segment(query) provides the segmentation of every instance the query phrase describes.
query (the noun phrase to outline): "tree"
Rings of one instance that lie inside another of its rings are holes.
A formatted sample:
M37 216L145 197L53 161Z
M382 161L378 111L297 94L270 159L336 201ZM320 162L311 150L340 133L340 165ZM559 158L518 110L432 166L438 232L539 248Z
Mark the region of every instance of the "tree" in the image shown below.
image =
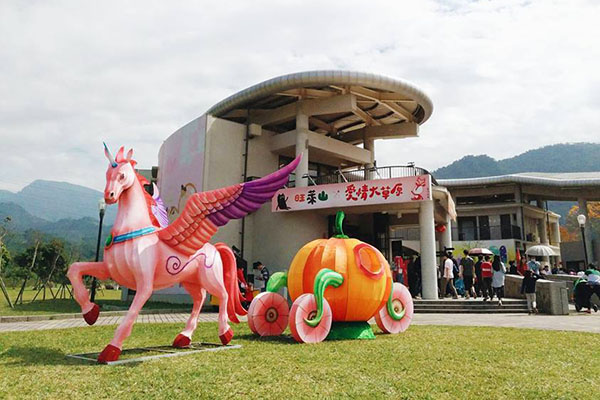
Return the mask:
M579 222L578 224L577 217L579 214L579 205L574 205L569 211L568 215L566 217L566 222L564 227L566 231L567 235L563 237L563 232L561 229L561 241L565 242L581 240ZM592 237L600 235L600 202L588 202L588 217L590 221Z
M6 217L0 226L0 288L6 300L11 308L14 308L7 291L2 275L2 265L8 265L10 261L10 254L4 243L4 239L10 231L7 226L11 221L10 217Z
M42 283L32 301L34 301L43 289L43 300L45 300L47 287L49 289L54 299L57 298L49 284L52 282L57 282L57 276L65 276L67 266L66 262L65 245L63 241L59 239L53 239L52 241L42 244L39 249L38 261L35 266L34 271Z
M23 282L20 290L15 300L15 304L23 303L23 294L25 290L28 279L32 276L32 273L35 267L37 257L40 244L41 244L41 235L34 235L34 245L31 246L22 253L17 256L16 261L18 265L22 267L23 272ZM30 262L29 267L25 266Z

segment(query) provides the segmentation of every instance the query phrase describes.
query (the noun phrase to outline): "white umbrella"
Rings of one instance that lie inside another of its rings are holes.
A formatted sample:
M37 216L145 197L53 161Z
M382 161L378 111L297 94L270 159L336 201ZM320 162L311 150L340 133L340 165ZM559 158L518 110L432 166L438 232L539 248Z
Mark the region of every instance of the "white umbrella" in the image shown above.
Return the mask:
M469 251L469 255L474 255L478 256L479 255L484 255L482 256L488 255L492 256L493 254L493 252L486 248L474 248Z
M536 245L531 247L526 250L525 254L531 256L554 256L556 255L553 249L550 247L546 245Z

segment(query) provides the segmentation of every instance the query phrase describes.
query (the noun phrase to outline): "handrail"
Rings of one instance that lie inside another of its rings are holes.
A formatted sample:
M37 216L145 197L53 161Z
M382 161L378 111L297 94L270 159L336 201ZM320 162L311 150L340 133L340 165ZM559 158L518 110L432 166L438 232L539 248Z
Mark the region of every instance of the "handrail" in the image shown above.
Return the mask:
M430 172L423 168L412 165L400 165L398 166L390 166L366 168L359 168L352 170L343 171L339 170L332 174L319 176L313 178L316 185L325 184L354 182L359 181L375 179L386 179L422 175L431 175ZM432 175L432 183L437 186L437 182Z

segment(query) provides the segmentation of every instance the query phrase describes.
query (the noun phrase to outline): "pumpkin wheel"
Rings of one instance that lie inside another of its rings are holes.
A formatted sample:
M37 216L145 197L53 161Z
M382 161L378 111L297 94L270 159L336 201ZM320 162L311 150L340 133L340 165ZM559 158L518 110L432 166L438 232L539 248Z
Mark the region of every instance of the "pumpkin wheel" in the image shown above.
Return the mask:
M289 308L287 302L282 296L277 293L267 292L263 292L254 298L249 307L247 317L249 327L253 333L263 336L276 336L282 334L288 324L289 312Z
M290 328L292 335L297 342L302 343L318 343L324 340L329 333L332 322L332 312L329 304L326 299L323 299L323 315L321 321L315 328L306 323L306 319L310 320L315 318L317 314L317 306L315 296L309 293L306 293L297 298L292 305L290 312Z
M408 289L403 285L401 283L395 282L392 287L392 292L389 301L376 313L375 317L377 325L383 332L393 334L403 332L409 327L414 313L414 306L412 297ZM398 320L391 315L388 309L388 305L393 308L394 313L399 314L404 313L404 315Z

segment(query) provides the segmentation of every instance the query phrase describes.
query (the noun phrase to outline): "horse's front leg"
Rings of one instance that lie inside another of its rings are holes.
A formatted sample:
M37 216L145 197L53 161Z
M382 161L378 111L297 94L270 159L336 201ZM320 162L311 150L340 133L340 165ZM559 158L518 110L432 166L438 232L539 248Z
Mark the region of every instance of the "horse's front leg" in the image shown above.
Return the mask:
M98 363L105 363L111 361L115 361L120 357L123 342L131 333L133 325L138 317L139 313L146 302L152 294L153 288L153 282L151 278L144 277L142 281L137 283L136 288L136 293L132 303L125 317L116 330L112 341L103 350L98 357Z
M103 280L110 278L110 274L106 265L104 262L78 262L70 265L67 275L73 287L73 294L75 299L81 307L82 313L85 320L89 325L93 325L97 320L99 313L99 306L89 301L89 294L83 281L83 276L86 275L92 276L98 279Z

